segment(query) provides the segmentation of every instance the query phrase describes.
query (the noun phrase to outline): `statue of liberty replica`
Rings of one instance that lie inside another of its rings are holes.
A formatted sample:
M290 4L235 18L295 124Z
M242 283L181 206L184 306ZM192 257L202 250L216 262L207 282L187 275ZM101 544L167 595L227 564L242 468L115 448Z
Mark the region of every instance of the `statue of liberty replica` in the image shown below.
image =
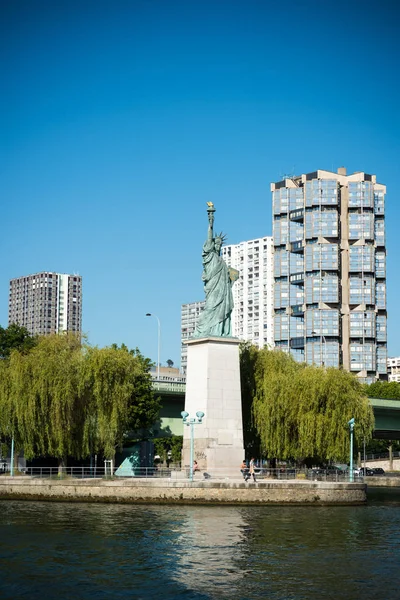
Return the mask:
M214 217L215 209L212 202L208 202L208 237L204 244L202 253L203 269L202 277L206 296L205 307L199 318L196 331L194 337L198 338L211 337L231 337L231 315L233 308L232 284L237 280L239 273L235 269L229 268L221 256L221 250L225 237L222 233L214 235Z
M208 202L208 233L202 252L203 272L202 276L205 292L205 307L199 318L197 328L192 339L187 340L187 369L185 403L185 409L182 413L184 424L192 426L184 428L184 435L182 457L182 465L190 474L191 481L195 478L193 465L195 459L201 471L209 473L211 477L227 476L228 473L237 474L238 468L244 457L239 357L239 339L231 336L231 316L233 308L232 284L238 279L239 272L227 266L221 255L221 249L224 239L224 234L214 234L214 217L215 209L213 203ZM192 432L194 422L198 424L195 438Z

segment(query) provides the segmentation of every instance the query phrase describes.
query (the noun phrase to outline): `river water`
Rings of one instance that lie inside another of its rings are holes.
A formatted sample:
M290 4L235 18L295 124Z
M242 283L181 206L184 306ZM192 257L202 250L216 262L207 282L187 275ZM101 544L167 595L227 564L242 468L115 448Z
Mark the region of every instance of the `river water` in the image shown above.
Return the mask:
M367 506L345 507L314 507L279 506L251 507L81 504L8 501L0 501L0 596L2 600L25 598L30 600L143 599L210 599L249 600L265 598L280 600L309 600L325 598L353 600L398 600L400 596L400 490L372 490Z

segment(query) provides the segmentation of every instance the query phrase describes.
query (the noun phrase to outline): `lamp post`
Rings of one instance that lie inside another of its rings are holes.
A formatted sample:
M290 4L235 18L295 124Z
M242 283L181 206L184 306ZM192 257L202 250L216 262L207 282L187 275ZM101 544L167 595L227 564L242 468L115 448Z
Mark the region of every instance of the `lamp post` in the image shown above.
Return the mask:
M354 418L351 418L348 422L350 433L350 482L353 482L354 477L353 470L353 432L354 428L355 420Z
M12 478L14 475L14 436L12 436L11 444L11 448L10 467L10 474Z
M200 411L196 412L196 417L190 417L188 412L182 410L181 414L184 424L190 427L190 481L193 481L193 472L194 450L194 425L202 424L202 420L205 415L204 412Z
M322 366L326 366L326 339L324 335L320 334L319 335L320 339L321 351ZM317 332L313 331L311 333L312 335L317 336L318 334Z
M159 383L160 377L160 352L161 334L161 330L160 319L155 315L151 313L146 313L146 317L154 317L157 319L158 325L158 342L157 363L157 380Z

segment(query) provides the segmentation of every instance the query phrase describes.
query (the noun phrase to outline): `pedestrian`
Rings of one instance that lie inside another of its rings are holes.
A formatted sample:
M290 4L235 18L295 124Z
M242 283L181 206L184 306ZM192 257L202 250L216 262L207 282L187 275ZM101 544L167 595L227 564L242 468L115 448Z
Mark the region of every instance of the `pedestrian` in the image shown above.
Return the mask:
M196 460L194 460L193 465L193 472L200 471L198 464Z
M240 467L240 470L242 474L245 481L247 481L249 477L249 470L245 460L244 459Z
M253 457L250 461L249 468L249 474L250 478L252 475L254 482L256 482L255 469L255 460Z

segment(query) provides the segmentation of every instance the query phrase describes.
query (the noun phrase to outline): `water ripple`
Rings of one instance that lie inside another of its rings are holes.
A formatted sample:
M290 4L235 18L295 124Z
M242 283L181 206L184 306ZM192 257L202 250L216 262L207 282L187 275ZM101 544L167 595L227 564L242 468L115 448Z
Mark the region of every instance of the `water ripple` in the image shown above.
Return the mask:
M249 600L265 598L281 600L310 600L325 598L352 600L397 599L399 595L400 533L400 497L398 492L384 502L378 496L366 507L269 507L151 506L51 503L4 501L0 503L0 596L2 600L23 598L47 600L128 599L206 600L210 599Z

